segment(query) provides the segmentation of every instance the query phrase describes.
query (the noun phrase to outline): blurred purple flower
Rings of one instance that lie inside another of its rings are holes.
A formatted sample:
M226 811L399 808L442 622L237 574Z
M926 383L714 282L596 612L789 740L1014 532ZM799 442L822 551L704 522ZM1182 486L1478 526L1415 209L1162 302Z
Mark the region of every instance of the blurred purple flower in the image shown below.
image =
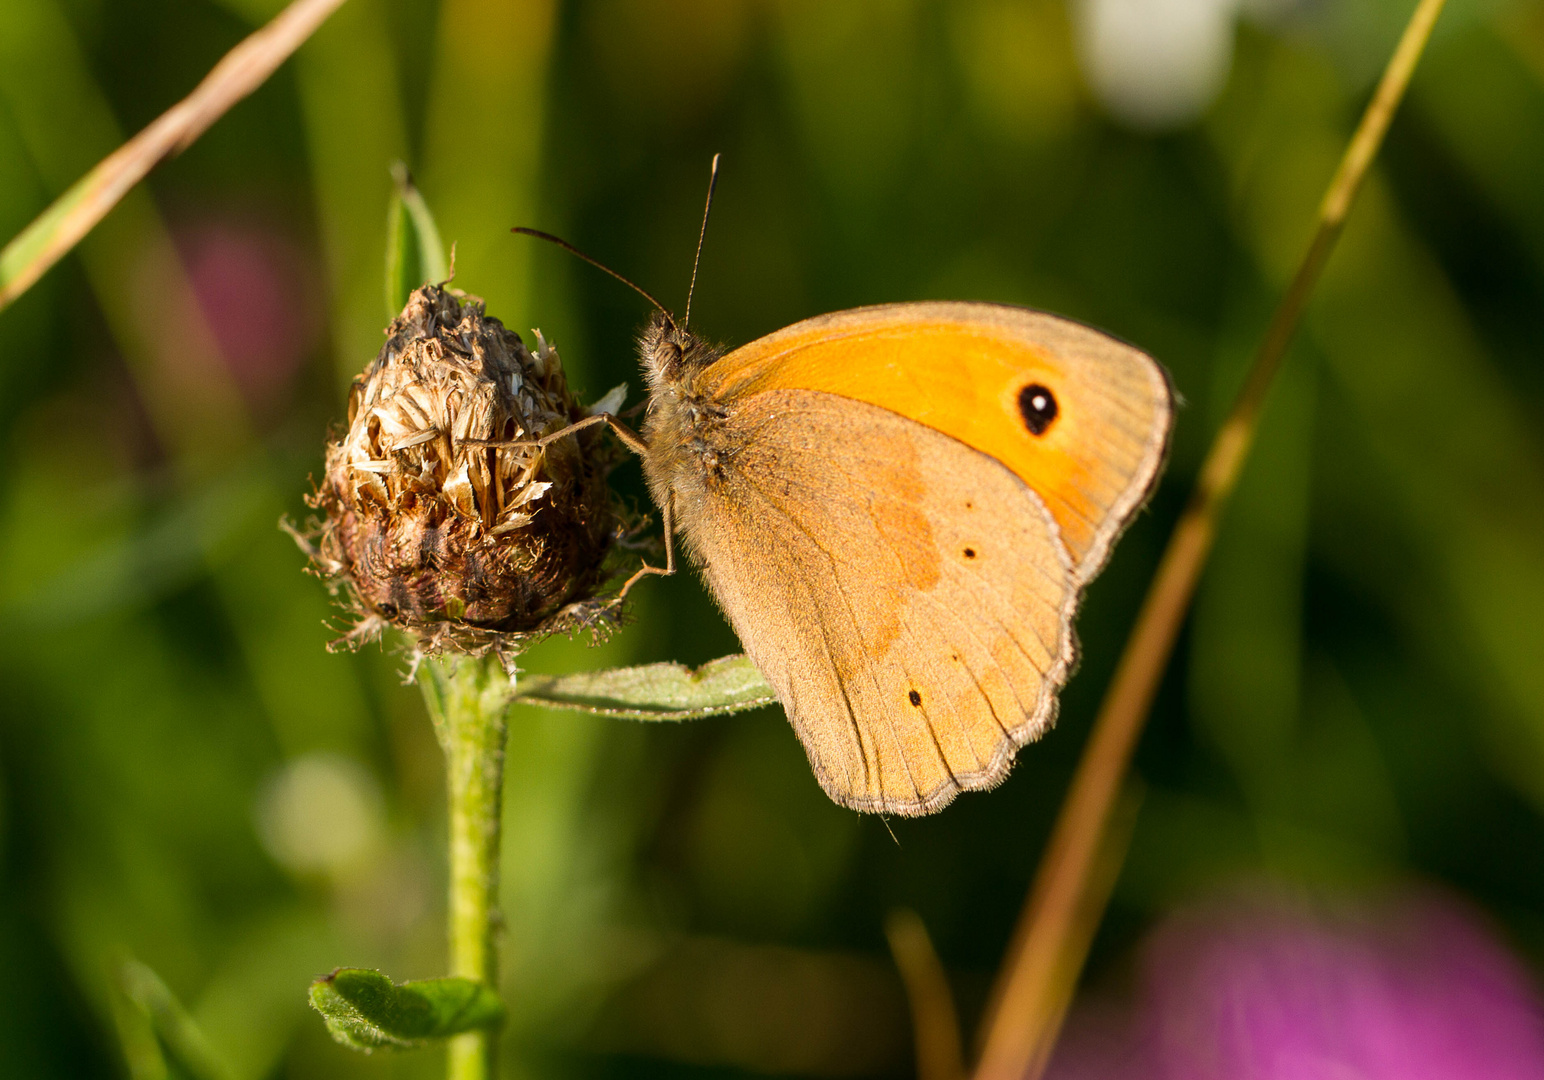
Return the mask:
M261 409L275 404L315 343L318 324L310 267L294 244L272 231L221 220L181 232L178 246L199 307L233 376L252 406Z
M1316 909L1278 899L1246 898L1201 907L1173 916L1153 933L1142 953L1136 1009L1122 1019L1106 1008L1078 1010L1047 1074L1048 1080L1508 1080L1544 1080L1544 1012L1523 968L1470 914L1452 901L1421 895L1358 911Z

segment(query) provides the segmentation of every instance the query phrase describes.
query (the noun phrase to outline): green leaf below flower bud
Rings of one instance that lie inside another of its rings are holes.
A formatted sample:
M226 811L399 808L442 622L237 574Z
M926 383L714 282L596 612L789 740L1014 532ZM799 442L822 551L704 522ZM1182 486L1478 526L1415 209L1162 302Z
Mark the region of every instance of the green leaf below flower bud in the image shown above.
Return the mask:
M517 702L641 720L684 720L740 712L776 703L772 688L747 656L738 654L715 659L694 670L676 663L661 663L560 676L524 674L519 685Z
M354 1049L369 1052L379 1048L412 1049L468 1031L495 1027L502 1023L506 1011L497 994L488 986L468 978L452 977L396 983L378 970L342 967L312 983L310 1001L321 1015L335 1040Z

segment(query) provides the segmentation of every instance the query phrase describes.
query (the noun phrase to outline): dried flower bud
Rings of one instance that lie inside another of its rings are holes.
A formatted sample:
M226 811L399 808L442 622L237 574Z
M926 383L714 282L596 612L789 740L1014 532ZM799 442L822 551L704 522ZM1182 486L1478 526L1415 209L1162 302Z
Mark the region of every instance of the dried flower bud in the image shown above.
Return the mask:
M617 456L595 427L540 449L524 443L558 431L587 415L567 387L557 353L539 336L535 354L497 320L484 315L482 301L434 286L417 289L390 328L383 351L351 385L347 432L327 446L325 479L308 502L326 516L312 525L308 547L319 572L341 586L358 621L342 642L352 644L375 637L388 623L418 632L420 650L509 651L527 639L584 625L598 627L609 605L595 595L607 579L606 556L622 530L605 477Z

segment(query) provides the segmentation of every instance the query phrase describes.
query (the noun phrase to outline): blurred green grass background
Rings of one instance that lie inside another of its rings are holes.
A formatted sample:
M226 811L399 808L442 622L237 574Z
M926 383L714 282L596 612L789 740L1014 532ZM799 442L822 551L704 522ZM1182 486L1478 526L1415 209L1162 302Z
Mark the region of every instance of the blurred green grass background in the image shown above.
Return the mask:
M1078 626L1085 654L1053 734L1023 753L1009 783L927 820L879 822L828 803L778 712L655 727L524 709L511 723L504 863L508 1076L907 1075L908 1021L879 926L895 904L918 909L974 1019L1094 709L1192 472L1308 236L1321 189L1408 9L1389 0L1199 6L1190 36L1154 32L1137 4L1043 0L350 0L275 77L131 196L0 324L0 1076L122 1076L108 970L127 954L159 971L243 1078L437 1076L439 1052L361 1058L333 1045L304 1001L307 980L341 963L423 978L442 972L443 800L439 748L393 654L327 655L329 601L275 521L298 511L348 380L379 348L389 162L405 158L456 249L457 281L514 329L542 328L586 399L637 375L630 340L646 313L639 299L574 259L506 231L518 223L558 232L678 308L683 301L711 153L725 161L692 315L700 332L737 344L803 317L862 303L952 297L1024 303L1085 320L1141 345L1168 366L1184 399L1167 479L1091 593ZM1536 0L1452 0L1284 372L1136 764L1148 795L1085 981L1118 982L1133 942L1161 911L1243 875L1331 891L1435 880L1483 905L1530 962L1544 962L1544 73L1544 10ZM0 236L11 237L86 169L184 94L227 49L279 8L272 0L7 0L0 8ZM603 648L556 640L528 656L533 671L714 657L737 646L694 578L684 575L640 588L636 622ZM633 465L618 483L646 499Z

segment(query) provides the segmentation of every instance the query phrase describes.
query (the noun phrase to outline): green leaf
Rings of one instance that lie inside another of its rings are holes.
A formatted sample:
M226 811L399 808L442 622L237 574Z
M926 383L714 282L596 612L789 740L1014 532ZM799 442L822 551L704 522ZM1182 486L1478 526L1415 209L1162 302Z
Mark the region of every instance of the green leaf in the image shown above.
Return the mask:
M548 707L574 709L603 715L644 720L685 720L749 710L777 702L770 685L747 656L740 654L715 659L694 670L672 662L560 676L523 674L516 701Z
M449 977L396 984L381 972L368 969L342 968L313 982L310 991L311 1004L321 1013L334 1040L366 1053L378 1048L409 1049L468 1031L495 1027L504 1021L504 1006L495 992L484 984L467 978Z
M450 278L443 242L435 220L424 198L414 184L404 163L398 162L393 165L392 172L399 196L412 222L421 273L420 282L443 283Z
M388 210L385 273L385 295L389 319L399 314L413 290L426 283L444 283L450 275L440 234L434 218L404 163L398 160L391 167L395 190Z

